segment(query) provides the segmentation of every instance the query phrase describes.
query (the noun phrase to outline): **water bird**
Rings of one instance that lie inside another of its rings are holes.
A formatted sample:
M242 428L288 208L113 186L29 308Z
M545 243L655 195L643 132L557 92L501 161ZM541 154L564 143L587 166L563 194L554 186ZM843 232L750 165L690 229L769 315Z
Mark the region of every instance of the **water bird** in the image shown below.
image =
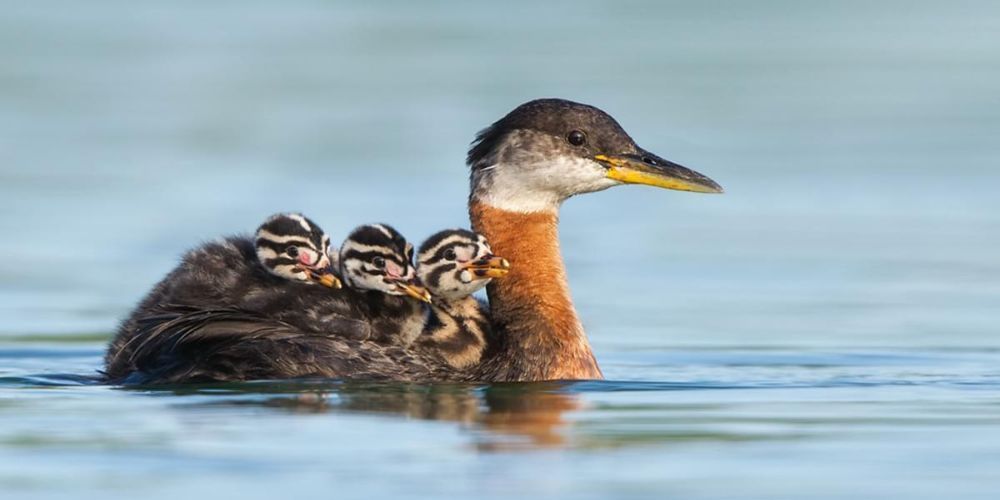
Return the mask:
M341 282L332 272L337 266L330 256L334 254L330 238L316 223L301 214L295 213L279 213L269 217L255 232L254 247L257 260L264 269L274 275L294 282L311 283L318 283L331 288L341 288Z
M177 267L155 286L120 325L106 356L106 374L112 378L126 375L130 368L129 360L137 343L142 340L136 337L139 319L172 308L234 308L278 320L297 318L298 312L282 317L303 296L317 291L339 288L342 284L334 273L331 258L330 237L313 221L299 213L279 213L268 217L257 229L253 236L236 235L207 243L185 253Z
M164 373L156 368L168 365L170 375L147 377L144 382L185 381L192 372L216 380L245 380L249 378L283 378L314 374L354 378L384 378L407 380L533 381L567 379L599 379L603 377L571 299L558 240L558 210L568 197L626 184L640 184L674 190L721 194L722 188L708 177L642 149L609 114L593 106L560 99L538 99L521 105L476 135L467 157L470 174L469 214L473 230L486 237L494 251L512 264L506 276L487 285L492 333L479 363L459 372L432 356L425 357L415 349L391 345L391 350L365 340L345 348L343 335L310 336L308 332L284 323L223 313L214 318L210 311L170 311L168 316L147 318L142 334L166 338L161 350L149 351L150 373ZM191 357L188 353L198 353L198 343L211 343L222 336L227 342L213 344L212 356ZM108 360L116 359L122 346L117 340L109 349ZM286 339L309 339L298 343Z
M558 213L562 202L575 195L590 193L625 184L640 184L675 190L721 194L722 188L708 177L640 148L614 118L596 107L561 99L541 99L522 104L478 134L466 158L472 174L469 213L473 230L487 237L494 251L511 261L511 272L502 280L497 280L486 286L496 341L489 346L475 372L478 380L527 381L567 379L599 379L603 377L571 299L558 238Z
M300 214L277 214L264 221L253 238L236 236L203 245L187 253L178 267L159 283L122 324L114 341L119 347L109 350L105 371L109 379L123 378L146 361L141 371L149 371L149 353L177 342L159 330L157 335L149 334L150 318L172 318L172 314L181 311L196 313L204 320L206 311L216 311L231 319L241 314L251 325L265 325L269 320L315 335L335 334L348 339L369 339L388 342L407 337L406 344L420 333L426 321L426 312L412 297L424 302L430 300L429 292L419 285L412 265L413 247L391 226L381 224L361 225L347 236L338 254L330 245L330 237L312 220ZM348 287L341 288L341 281L332 272L336 262ZM162 359L172 365L180 361L163 353ZM184 338L191 343L197 336Z
M490 335L490 320L487 305L473 296L494 278L501 278L509 272L510 265L505 258L494 255L487 241L483 236L464 229L451 229L438 232L424 241L417 254L417 276L433 295L427 324L416 342L415 348L437 353L451 366L457 369L466 369L478 363Z
M413 262L414 248L397 230L386 224L372 224L358 227L350 233L340 249L341 273L348 288L361 292L360 295L348 296L344 298L356 306L352 317L364 320L371 324L369 340L388 344L409 345L422 331L427 319L427 311L422 304L431 302L431 293L419 282ZM340 332L328 331L333 335Z

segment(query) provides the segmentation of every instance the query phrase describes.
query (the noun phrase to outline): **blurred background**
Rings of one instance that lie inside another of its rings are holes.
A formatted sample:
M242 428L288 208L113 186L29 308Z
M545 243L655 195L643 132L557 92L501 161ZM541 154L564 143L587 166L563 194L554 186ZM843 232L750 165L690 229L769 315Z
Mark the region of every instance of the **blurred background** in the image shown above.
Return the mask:
M193 246L224 234L250 231L272 211L302 210L338 239L361 222L388 221L415 242L443 227L467 226L465 150L477 131L529 99L558 96L595 105L614 115L643 147L708 175L727 188L724 196L706 196L627 186L569 200L562 211L562 242L575 300L606 374L614 380L772 384L888 380L895 386L931 381L986 384L993 392L977 392L969 421L996 429L1000 287L1000 4L991 1L689 2L595 1L547 2L178 1L174 2L99 1L3 2L0 17L0 341L4 374L29 389L36 374L93 374L118 319ZM792 451L780 443L759 456L792 456L806 487L849 488L824 470L853 475L850 450L826 443ZM601 469L600 459L586 454L543 479L532 474L532 462L480 463L480 473L501 468L528 482L522 493L563 492L577 486L579 466ZM744 451L709 445L672 462L676 490L693 499L709 470ZM659 426L656 435L685 426L656 405L651 423L619 428L586 411L569 420L605 422L567 432L571 438L620 436L645 443L642 425ZM917 496L954 491L954 483L883 483L907 475L903 453L876 447L896 469L867 464L870 483ZM984 478L982 458L1000 459L996 446L981 449L982 426L946 439L967 462L960 471L938 471L945 479ZM720 432L751 428L763 418L810 407L795 396L782 408L719 407ZM791 486L753 482L763 470L730 462L729 483L774 497L802 493ZM915 413L909 394L861 392L823 414L853 413L871 399L902 398L907 404L885 410L895 418ZM577 492L656 492L663 469L630 469L631 483L653 488L632 490L610 480ZM638 405L675 397L654 393L622 401L609 394L581 396L585 408ZM47 478L52 455L13 451L29 478ZM173 422L118 447L181 439L190 430ZM969 394L915 396L938 412L962 406ZM767 428L798 438L812 431L772 419ZM7 444L44 432L29 426L6 431ZM809 458L839 453L845 460L809 470ZM100 412L137 403L118 393ZM308 432L296 445L326 457ZM907 444L941 433L934 426L908 438ZM116 429L76 430L86 435L118 436ZM451 492L474 491L485 483L460 483ZM764 473L795 465L763 461ZM325 484L321 476L293 476L307 484ZM715 404L718 391L706 395L691 404ZM35 414L63 407L45 399ZM834 421L823 432L842 432L845 421ZM706 407L684 417L701 422ZM750 396L755 405L779 396ZM828 400L822 390L804 400ZM6 423L24 421L7 412Z
M939 345L957 342L1000 346L994 327L1000 295L1000 140L1000 9L989 2L861 2L570 2L473 5L462 2L174 2L151 5L125 2L10 3L0 18L0 227L0 335L109 332L119 317L193 245L224 234L250 231L272 211L301 210L318 220L337 240L359 223L387 220L416 242L439 228L467 225L464 152L476 132L527 99L557 96L596 105L614 115L641 145L717 179L728 190L724 196L699 196L630 186L571 200L562 214L563 243L575 297L599 351L634 344ZM627 274L613 264L622 260L641 263Z

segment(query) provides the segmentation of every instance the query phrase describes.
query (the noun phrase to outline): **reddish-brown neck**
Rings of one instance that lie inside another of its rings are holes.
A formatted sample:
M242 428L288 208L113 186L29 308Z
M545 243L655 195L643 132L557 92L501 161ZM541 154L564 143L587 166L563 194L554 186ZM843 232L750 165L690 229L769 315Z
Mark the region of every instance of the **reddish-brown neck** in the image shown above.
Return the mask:
M555 212L522 213L503 210L473 201L469 210L473 228L487 238L495 254L506 258L511 264L511 271L503 278L494 280L488 287L490 307L498 345L488 353L483 362L483 377L493 380L527 381L565 379L598 379L603 378L571 300L558 242L558 217Z

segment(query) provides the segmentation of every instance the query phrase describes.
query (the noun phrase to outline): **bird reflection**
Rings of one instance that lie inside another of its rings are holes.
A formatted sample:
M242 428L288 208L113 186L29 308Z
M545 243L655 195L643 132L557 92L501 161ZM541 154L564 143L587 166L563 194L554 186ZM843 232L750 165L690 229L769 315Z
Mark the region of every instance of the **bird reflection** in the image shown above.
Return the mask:
M333 412L393 414L413 419L449 421L460 424L474 436L474 446L481 451L508 451L541 448L555 448L567 445L568 422L563 415L582 407L578 394L566 392L567 383L552 382L482 385L440 384L435 385L340 383L317 384L288 382L278 382L269 384L228 384L222 387L177 388L172 392L191 394L213 394L212 400L198 402L197 406L218 406L249 405L267 407L295 413L322 413ZM221 393L239 396L216 399Z
M526 392L522 390L506 390L499 387L492 390L486 390L485 398L487 410L480 415L479 422L482 428L493 437L520 438L522 439L487 439L478 444L480 448L489 451L516 449L522 447L563 447L566 443L566 428L569 424L563 418L564 413L579 409L581 405L577 394L572 394L542 390ZM544 386L548 384L532 384Z

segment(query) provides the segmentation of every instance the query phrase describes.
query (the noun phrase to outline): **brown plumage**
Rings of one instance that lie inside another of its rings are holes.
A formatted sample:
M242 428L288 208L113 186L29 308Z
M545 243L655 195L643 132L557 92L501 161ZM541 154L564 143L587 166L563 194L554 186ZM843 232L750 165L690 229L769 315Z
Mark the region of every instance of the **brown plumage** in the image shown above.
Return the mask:
M599 379L602 375L572 303L558 243L558 216L554 213L535 213L525 214L505 211L472 202L470 213L474 229L486 237L497 254L502 255L510 262L511 268L507 276L487 286L496 339L476 371L476 379L514 381L566 379Z

